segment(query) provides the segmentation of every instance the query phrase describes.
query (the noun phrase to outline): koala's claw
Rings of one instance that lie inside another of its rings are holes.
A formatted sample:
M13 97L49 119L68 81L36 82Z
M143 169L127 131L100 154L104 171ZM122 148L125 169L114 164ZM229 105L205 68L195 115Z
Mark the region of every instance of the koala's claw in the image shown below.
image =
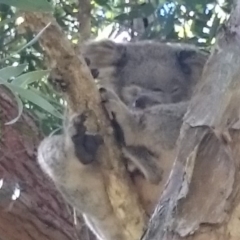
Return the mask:
M96 79L99 75L99 70L97 69L90 69L91 73L93 78Z
M91 62L89 58L85 57L84 59L88 67L89 65L90 67Z
M99 75L99 70L95 68L91 68L90 64L91 66L91 62L89 58L86 57L84 58L87 65L89 67L93 78L96 79Z
M102 87L102 88L99 89L104 107L107 112L108 115L111 120L115 119L115 117L117 110L119 106L119 102L120 100L113 92Z
M120 101L119 97L112 91L102 87L99 89L102 99L103 102L106 102L110 100Z

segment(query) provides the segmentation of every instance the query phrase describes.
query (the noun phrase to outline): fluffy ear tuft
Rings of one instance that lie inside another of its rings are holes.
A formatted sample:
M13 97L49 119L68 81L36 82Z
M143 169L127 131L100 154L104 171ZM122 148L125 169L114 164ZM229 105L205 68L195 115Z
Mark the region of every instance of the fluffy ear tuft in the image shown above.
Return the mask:
M123 44L119 44L114 42L110 40L103 40L101 41L89 42L84 45L82 49L83 56L88 59L89 59L91 68L97 68L95 69L109 67L111 66L118 65L121 61L123 57L125 52L125 48Z

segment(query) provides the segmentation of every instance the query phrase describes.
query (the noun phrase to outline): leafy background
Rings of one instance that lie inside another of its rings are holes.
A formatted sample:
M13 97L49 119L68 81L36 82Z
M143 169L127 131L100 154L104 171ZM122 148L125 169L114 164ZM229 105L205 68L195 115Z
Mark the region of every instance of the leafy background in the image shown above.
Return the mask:
M29 109L35 117L41 130L46 134L60 128L62 120L63 108L64 102L59 93L55 91L51 85L47 82L48 71L44 57L40 47L37 41L41 32L36 36L21 29L21 24L24 20L21 16L21 10L31 10L53 12L58 22L65 32L69 39L73 44L77 45L79 41L78 5L84 4L83 0L60 0L56 1L44 0L0 0L0 83L9 89L18 103L19 113L17 117L7 124L12 124L17 121L22 112L23 108ZM92 7L91 16L91 38L110 38L119 41L137 41L147 39L153 39L157 41L166 41L191 43L208 50L215 41L215 37L218 30L222 23L228 18L232 4L232 0L225 1L223 0L216 1L206 0L179 0L175 1L157 0L95 0L90 2Z

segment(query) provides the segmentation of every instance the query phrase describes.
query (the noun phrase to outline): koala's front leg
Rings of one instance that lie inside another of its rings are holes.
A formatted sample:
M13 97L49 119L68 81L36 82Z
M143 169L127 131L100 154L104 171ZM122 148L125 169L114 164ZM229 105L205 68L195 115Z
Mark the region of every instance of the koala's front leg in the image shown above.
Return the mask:
M41 142L38 151L38 162L45 173L52 179L56 186L68 203L85 216L85 218L90 220L86 222L92 230L100 239L109 240L115 239L118 240L124 240L123 232L119 223L114 214L106 191L105 184L100 167L95 158L97 152L95 142L92 145L92 136L87 133L85 127L80 125L85 121L82 115L76 116L75 116L70 119L70 121L63 135L48 137ZM93 147L96 151L92 156L89 151ZM81 146L77 144L85 144L90 141L90 145Z
M162 179L162 174L163 172L161 168L159 168L157 164L158 158L149 152L145 147L141 146L129 146L122 149L123 151L124 156L128 159L130 159L133 164L138 168L148 181L152 183L153 184L158 184ZM129 169L129 164L128 166L128 171L130 171L130 172L135 170L133 167Z
M158 184L161 180L162 170L157 166L158 156L151 155L151 151L144 146L144 141L138 138L143 130L144 129L140 129L141 125L141 113L136 113L130 110L119 98L115 93L110 90L104 89L106 88L101 88L100 91L102 98L104 106L110 118L111 119L119 124L120 128L123 132L123 137L124 141L122 150L125 157L132 161L142 173L150 182L154 184Z
M123 132L124 144L128 146L131 145L138 145L137 133L139 132L139 121L140 115L136 114L133 113L121 100L112 90L106 89L102 87L99 91L100 91L101 96L104 107L107 112L109 117L113 122L115 121L119 124L121 129Z

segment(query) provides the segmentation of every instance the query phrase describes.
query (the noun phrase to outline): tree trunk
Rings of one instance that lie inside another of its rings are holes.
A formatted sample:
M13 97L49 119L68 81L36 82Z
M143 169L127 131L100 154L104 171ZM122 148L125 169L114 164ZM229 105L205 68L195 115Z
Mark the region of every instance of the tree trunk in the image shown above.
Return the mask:
M12 95L5 89L0 87L0 113L1 117L0 132L1 135L0 148L0 239L17 240L21 239L28 240L55 240L90 239L94 239L81 222L75 226L72 211L63 200L61 196L56 190L53 184L43 173L37 164L36 157L36 151L41 137L38 128L33 119L28 113L24 112L20 120L14 124L10 125L3 124L13 119L17 114L18 109ZM20 196L18 197L19 191L14 189L20 189ZM17 198L15 201L11 199Z

